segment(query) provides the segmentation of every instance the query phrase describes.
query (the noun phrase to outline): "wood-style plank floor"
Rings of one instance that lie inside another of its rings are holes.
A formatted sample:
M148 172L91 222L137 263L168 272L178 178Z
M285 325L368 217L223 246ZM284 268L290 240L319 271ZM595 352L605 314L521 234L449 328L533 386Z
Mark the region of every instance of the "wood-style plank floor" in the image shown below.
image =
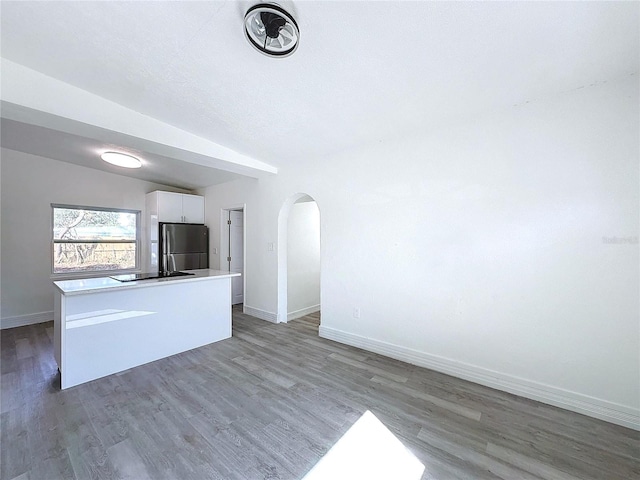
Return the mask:
M232 338L63 391L59 390L59 378L52 350L52 322L1 331L1 457L0 476L3 480L106 479L301 479L367 409L372 412L425 466L424 479L640 479L640 433L319 338L317 314L277 326L234 311Z

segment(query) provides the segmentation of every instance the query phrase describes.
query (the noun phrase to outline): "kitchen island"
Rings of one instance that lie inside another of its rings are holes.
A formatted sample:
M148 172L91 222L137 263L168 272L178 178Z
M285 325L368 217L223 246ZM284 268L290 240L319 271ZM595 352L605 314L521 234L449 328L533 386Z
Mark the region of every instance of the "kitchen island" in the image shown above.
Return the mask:
M61 375L61 388L64 389L172 355L231 337L231 279L240 273L205 269L188 271L194 275L125 282L121 282L110 277L55 281L54 336L54 353Z

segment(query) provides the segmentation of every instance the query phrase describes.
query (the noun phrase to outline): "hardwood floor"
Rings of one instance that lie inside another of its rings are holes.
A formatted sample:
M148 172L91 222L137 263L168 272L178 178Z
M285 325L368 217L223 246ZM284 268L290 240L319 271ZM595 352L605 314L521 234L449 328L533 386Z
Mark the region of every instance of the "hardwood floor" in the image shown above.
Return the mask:
M640 479L640 433L319 338L317 313L279 326L247 316L234 308L233 338L60 392L59 380L52 350L52 322L1 331L1 479L40 480L69 479L301 479L365 411L369 410L425 465L424 479L531 479Z

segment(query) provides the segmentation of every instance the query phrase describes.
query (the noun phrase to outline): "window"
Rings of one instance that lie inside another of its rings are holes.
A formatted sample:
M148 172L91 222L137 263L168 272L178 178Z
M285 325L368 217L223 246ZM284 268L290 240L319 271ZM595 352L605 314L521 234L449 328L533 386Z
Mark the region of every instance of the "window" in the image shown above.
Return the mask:
M53 210L52 273L57 274L85 272L116 271L137 269L139 264L140 241L139 236L140 211L51 204Z

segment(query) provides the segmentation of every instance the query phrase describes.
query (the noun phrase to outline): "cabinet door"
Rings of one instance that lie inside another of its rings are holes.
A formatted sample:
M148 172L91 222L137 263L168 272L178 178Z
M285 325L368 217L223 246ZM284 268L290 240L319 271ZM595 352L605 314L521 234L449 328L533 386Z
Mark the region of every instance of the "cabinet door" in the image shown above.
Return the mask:
M182 194L169 192L158 192L158 222L164 222L181 223L183 222L182 203Z
M204 210L204 197L195 195L183 194L182 197L182 210L183 220L185 223L204 224L205 219Z

